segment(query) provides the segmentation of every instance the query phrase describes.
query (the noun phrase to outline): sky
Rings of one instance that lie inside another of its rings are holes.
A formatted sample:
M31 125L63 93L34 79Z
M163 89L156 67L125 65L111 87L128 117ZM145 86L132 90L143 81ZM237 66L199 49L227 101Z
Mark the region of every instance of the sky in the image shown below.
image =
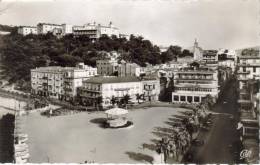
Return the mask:
M82 25L86 23L93 22L99 23L107 25L111 20L115 26L119 28L121 33L141 35L146 39L151 40L154 44L167 46L170 45L178 45L184 48L192 46L196 37L200 46L204 49L211 49L226 48L235 49L253 46L260 45L260 0L0 0L0 11L5 10L0 13L0 24L15 25L29 25L36 26L38 22L54 23L58 24L65 23L75 25Z

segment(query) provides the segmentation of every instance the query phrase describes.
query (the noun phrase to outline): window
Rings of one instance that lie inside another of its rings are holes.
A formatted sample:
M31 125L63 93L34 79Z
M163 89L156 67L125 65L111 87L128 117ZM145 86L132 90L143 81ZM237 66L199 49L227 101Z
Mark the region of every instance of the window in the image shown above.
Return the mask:
M194 102L199 102L200 98L198 96L194 96Z
M184 96L180 96L180 100L182 101L186 101L186 97Z
M174 101L179 101L179 96L178 95L174 95Z
M256 71L256 67L253 67L253 71L255 74Z
M246 72L246 67L243 67L243 72Z
M192 101L192 96L187 96L187 100L190 104Z

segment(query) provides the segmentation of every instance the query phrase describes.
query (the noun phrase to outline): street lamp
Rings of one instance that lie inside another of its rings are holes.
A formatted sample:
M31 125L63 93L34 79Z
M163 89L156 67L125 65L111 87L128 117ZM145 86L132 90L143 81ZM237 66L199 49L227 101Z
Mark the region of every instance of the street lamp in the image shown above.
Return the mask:
M144 89L146 92L147 90L148 99L151 104L151 93L149 93L153 90L152 86L154 85L150 84L146 84L145 88L146 87L149 87Z

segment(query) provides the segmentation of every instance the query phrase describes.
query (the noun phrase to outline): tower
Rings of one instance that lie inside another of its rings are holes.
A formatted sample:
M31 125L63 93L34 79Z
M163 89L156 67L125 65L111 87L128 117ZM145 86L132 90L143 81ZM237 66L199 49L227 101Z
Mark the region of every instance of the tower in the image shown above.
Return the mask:
M193 54L194 60L198 61L202 59L202 49L199 47L197 39L195 37L195 40L193 48Z

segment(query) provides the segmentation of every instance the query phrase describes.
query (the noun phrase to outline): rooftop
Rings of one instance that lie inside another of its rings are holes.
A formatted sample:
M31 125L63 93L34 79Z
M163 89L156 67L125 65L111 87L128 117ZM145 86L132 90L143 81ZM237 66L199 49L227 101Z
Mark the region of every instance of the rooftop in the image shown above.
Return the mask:
M119 83L134 82L138 82L144 80L142 81L149 80L155 80L155 78L151 77L145 77L142 79L138 77L133 76L121 77L112 76L108 77L101 76L97 77L93 77L89 79L84 81L86 83L94 83L98 84L113 83Z
M62 26L58 24L46 23L38 23L37 26L42 25L47 25L58 26Z
M40 67L33 69L31 69L31 71L46 72L56 72L71 71L79 70L83 70L85 69L81 69L77 67L69 67L53 66L49 66L47 67Z
M183 67L185 68L181 68L178 72L182 72L180 73L187 72L192 73L196 72L196 73L200 72L201 73L214 73L214 70L210 68L206 67Z
M19 26L19 28L36 28L38 27L32 26Z

